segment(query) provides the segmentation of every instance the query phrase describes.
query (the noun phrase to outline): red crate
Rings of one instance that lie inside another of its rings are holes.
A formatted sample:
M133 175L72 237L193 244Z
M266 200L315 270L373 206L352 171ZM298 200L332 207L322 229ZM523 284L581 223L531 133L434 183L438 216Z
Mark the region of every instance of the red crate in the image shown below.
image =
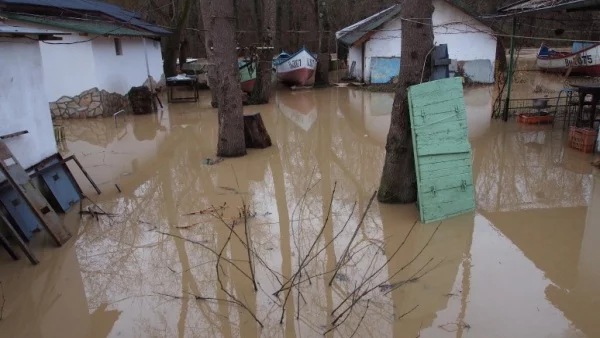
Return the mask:
M569 134L569 145L571 148L579 150L585 153L593 153L597 138L598 132L591 128L585 128L571 127Z
M523 113L525 114L520 114L517 119L518 123L529 124L552 124L554 120L554 116L547 115L543 116L530 113Z

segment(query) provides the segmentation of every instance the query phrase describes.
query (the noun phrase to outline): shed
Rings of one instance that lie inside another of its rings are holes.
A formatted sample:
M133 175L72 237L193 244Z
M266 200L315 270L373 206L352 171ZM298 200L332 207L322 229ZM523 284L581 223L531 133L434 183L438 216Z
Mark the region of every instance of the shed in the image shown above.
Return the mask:
M0 16L5 17L8 24L17 25L33 29L57 29L70 33L61 42L43 41L39 43L42 60L42 72L46 79L47 111L50 111L53 118L76 118L109 116L128 106L127 93L133 87L149 84L155 85L164 81L162 56L160 38L170 32L162 28L143 21L138 14L123 9L115 5L96 0L0 0Z
M476 14L458 4L457 0L433 0L434 10L432 19L434 27L434 44L447 44L450 58L452 59L451 72L464 77L475 83L493 83L496 56L497 40L493 30L487 25L478 19ZM350 76L366 83L380 84L392 82L399 74L401 50L401 35L402 19L400 18L401 4L397 4L337 32L336 37L339 43L348 47L348 54L347 63L351 71Z
M68 36L64 32L2 24L0 21L0 97L0 135L5 135L27 130L27 134L5 140L5 142L24 168L28 168L33 166L57 153L57 148L54 136L52 121L48 111L39 41L54 40L59 40L61 36Z

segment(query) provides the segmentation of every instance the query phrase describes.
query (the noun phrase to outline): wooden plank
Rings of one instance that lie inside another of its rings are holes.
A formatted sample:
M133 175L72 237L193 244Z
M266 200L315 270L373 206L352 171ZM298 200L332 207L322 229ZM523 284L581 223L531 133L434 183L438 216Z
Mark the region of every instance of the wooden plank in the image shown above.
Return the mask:
M417 176L419 207L421 221L427 223L443 219L471 211L475 208L471 147L468 138L468 131L461 78L450 78L410 87L408 92L411 123L413 130L413 143Z
M8 241L3 235L0 231L0 244L14 260L18 260L20 258L19 257Z
M4 214L0 212L0 219L8 228L20 248L25 254L33 265L40 263L36 257L28 246L19 235L16 230L13 224L8 220Z
M62 225L61 220L40 192L36 188L28 175L5 143L0 140L0 169L10 184L24 200L43 226L48 232L58 246L61 246L69 240L71 235L67 229Z

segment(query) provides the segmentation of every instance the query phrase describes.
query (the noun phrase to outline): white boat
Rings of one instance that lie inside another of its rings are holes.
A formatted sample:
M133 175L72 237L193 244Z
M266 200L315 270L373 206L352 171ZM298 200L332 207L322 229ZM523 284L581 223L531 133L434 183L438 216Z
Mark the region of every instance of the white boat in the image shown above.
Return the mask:
M317 67L317 58L304 47L297 52L291 55L283 52L273 61L277 76L280 82L290 85L304 86L309 85Z
M542 70L550 72L556 72L565 73L570 70L570 75L596 76L600 76L600 44L593 44L585 45L580 49L575 47L577 43L574 44L573 52L560 52L551 49L544 44L540 47L537 58L537 66Z

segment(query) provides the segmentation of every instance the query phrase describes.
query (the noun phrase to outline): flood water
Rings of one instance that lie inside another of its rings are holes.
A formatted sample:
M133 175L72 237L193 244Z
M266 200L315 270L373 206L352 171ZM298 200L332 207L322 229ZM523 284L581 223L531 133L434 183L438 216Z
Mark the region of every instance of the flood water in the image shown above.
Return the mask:
M65 219L76 235L64 248L55 248L46 236L38 234L32 244L42 263L34 268L24 260L13 262L4 254L0 255L0 279L5 302L0 323L0 337L319 337L329 330L337 317L336 327L328 337L600 337L597 315L600 308L600 208L600 180L589 165L592 157L567 148L562 126L524 126L491 121L492 88L480 87L465 90L476 187L477 212L430 225L419 224L416 206L368 205L380 179L393 95L346 88L333 88L301 92L279 91L270 105L245 107L245 112L260 112L275 146L264 150L250 150L247 156L207 166L205 159L215 157L218 122L207 92L201 94L201 103L175 104L153 116L130 116L115 125L112 119L63 122L67 139L63 151L76 154L103 191L99 197L76 169L72 169L87 195L112 216L80 217L78 205ZM253 274L259 291L253 289Z

